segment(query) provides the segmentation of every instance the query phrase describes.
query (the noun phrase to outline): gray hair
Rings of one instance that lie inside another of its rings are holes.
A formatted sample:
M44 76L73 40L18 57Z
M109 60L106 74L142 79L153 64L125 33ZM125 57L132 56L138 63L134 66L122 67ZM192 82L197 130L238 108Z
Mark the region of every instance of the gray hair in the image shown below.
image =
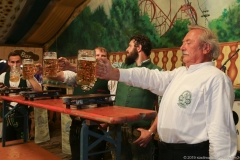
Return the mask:
M200 42L201 44L205 43L210 44L211 48L210 53L209 51L209 55L211 59L212 60L216 60L219 56L220 52L220 48L218 39L216 34L215 34L210 30L204 27L196 25L190 25L189 24L188 29L191 30L197 29L202 30L202 34L199 37Z

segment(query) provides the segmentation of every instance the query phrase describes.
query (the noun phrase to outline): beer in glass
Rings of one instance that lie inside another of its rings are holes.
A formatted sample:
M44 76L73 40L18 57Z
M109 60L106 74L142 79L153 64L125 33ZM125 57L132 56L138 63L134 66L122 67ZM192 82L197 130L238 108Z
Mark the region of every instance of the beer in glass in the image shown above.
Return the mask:
M57 53L55 52L46 52L44 53L43 62L43 76L48 77L56 77L57 75L58 66L57 61Z
M78 85L81 85L82 90L86 90L87 91L91 89L94 85L96 80L97 80L95 74L95 67L96 63L95 50L80 50L78 51L77 68L77 75L76 80Z
M23 65L22 74L22 78L25 79L30 79L34 77L35 72L35 68L33 59L23 59L22 63Z
M20 79L20 70L21 70L19 66L14 66L16 65L12 66L11 65L10 72L10 81L13 82L18 82Z

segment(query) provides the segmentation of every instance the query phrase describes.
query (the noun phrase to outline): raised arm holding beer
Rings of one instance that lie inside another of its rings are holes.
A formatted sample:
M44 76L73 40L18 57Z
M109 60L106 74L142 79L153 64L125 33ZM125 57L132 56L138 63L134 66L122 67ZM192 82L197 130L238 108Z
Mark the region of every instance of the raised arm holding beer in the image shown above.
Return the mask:
M8 64L10 67L10 72L5 72L0 75L0 82L3 82L6 86L11 87L19 87L19 85L25 78L26 82L26 87L32 87L34 91L42 91L42 87L34 77L34 67L32 64L28 63L27 66L24 66L22 72L20 69L20 65L21 67L22 63L24 60L22 61L20 53L12 52L8 55ZM9 75L9 81L5 80L6 78L5 79L6 75L8 77ZM14 73L12 75L11 71L11 69ZM11 75L15 76L12 79Z
M134 143L145 147L149 141L149 137L157 131L161 139L159 143L159 159L185 159L189 157L202 159L234 159L237 152L237 139L236 130L233 118L232 110L234 98L233 86L230 78L216 67L212 61L217 59L220 53L220 47L216 35L208 29L200 26L192 25L183 40L180 48L185 66L177 68L172 71L161 72L157 70L150 70L146 68L117 69L112 68L108 60L104 59L96 65L96 75L100 78L117 80L133 86L137 86L150 91L159 95L163 95L159 108L158 115L150 128L146 130L140 128L141 136Z
M38 82L33 76L34 71L31 63L30 65L24 66L22 76L21 78L20 67L22 63L21 55L20 54L15 52L11 52L8 56L8 64L11 68L10 71L4 72L0 75L0 83L4 83L5 86L9 88L12 87L16 88L21 87L28 87L33 88L34 91L42 91L41 85ZM22 114L15 110L13 113L8 115L7 119L7 129L6 127L7 132L6 139L7 141L12 140L20 139L23 138L23 117L18 117L23 115ZM27 112L29 112L29 110L28 106L21 105L18 107L20 107ZM14 102L10 105L14 106L17 104Z
M94 85L89 88L83 88L81 83L82 82L84 82L83 86L84 85L86 85L85 80L91 78L92 78L92 76L95 78L95 64L92 66L93 65L88 65L92 62L95 63L95 61L93 61L93 57L91 56L89 57L84 50L79 50L80 54L84 54L82 58L82 56L78 57L78 64L74 64L70 63L69 62L66 58L62 57L61 56L58 60L58 65L59 70L64 70L59 72L58 72L56 77L46 77L53 80L55 80L60 81L69 85L74 85L74 91L73 95L99 94L109 94L107 83L109 81L99 79L93 79L94 83ZM71 150L72 158L72 160L79 160L80 158L80 133L83 120L79 117L77 117L71 116L72 120L72 123L70 129L69 138ZM106 49L102 47L98 47L93 50L95 50L95 54L94 59L98 59L101 57L107 57L107 53L108 53ZM102 141L95 147L90 151L95 151L93 152L105 150L105 141ZM90 156L90 160L97 160L101 159L105 155L101 154L99 154ZM99 134L103 134L101 130L98 129L98 126L93 126L89 128L91 130L98 133ZM96 141L96 137L89 136L89 143ZM87 65L89 69L87 70L83 70L83 65ZM86 59L90 59L90 63L86 62L86 63L81 60ZM80 83L77 83L77 79L78 79ZM78 74L80 76L77 78ZM82 81L81 80L82 78L84 80Z

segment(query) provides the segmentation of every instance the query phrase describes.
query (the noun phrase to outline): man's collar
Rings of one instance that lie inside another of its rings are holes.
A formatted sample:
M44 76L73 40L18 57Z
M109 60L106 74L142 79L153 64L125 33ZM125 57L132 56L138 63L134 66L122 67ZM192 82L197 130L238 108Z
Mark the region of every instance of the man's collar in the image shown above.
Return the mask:
M214 62L204 62L202 63L190 65L189 67L186 67L187 71L190 72L194 72L195 70L199 70L198 69L203 67L204 66L214 66Z

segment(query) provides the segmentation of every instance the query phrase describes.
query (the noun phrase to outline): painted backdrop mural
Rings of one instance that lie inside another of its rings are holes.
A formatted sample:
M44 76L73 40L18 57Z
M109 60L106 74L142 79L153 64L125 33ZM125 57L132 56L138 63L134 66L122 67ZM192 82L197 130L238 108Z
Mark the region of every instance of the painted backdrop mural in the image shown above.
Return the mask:
M210 28L217 33L220 42L225 42L240 41L240 20L239 16L240 0L207 0L203 2L199 0L167 0L92 0L89 4L74 20L69 26L56 40L48 50L57 51L59 56L63 56L67 57L72 56L76 56L78 49L93 49L98 46L102 46L106 48L111 52L117 52L124 51L128 45L128 41L130 37L136 34L144 34L150 37L153 44L153 48L163 48L180 47L183 38L187 31L187 24L194 23Z

